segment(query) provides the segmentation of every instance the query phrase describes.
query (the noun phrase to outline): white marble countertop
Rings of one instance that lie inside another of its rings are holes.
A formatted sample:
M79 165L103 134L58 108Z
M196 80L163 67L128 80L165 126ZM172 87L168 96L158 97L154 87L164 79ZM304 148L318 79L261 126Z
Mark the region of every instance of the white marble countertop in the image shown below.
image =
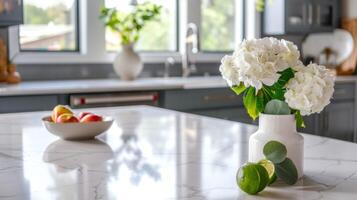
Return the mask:
M102 92L140 91L156 90L179 89L187 89L220 88L227 87L227 85L221 76L212 76L210 77L192 77L184 78L180 77L160 78L143 78L132 81L124 81L113 79L102 79L80 80L43 81L38 81L24 82L17 85L12 85L0 84L0 96L27 95L56 94L81 93ZM345 76L343 77L337 77L336 81L341 83L346 82L353 82L357 81L357 76Z
M124 81L113 79L103 79L81 80L72 80L50 81L38 81L24 82L17 85L0 85L0 96L23 95L53 94L83 93L100 92L109 92L132 91L164 90L171 89L184 89L207 88L216 88L227 87L227 85L221 77L217 76L213 77L195 77L183 78L179 77L163 78L143 78L132 81Z
M114 199L137 200L186 199L190 200L213 199L296 199L311 200L315 199L344 200L357 199L357 144L309 135L305 135L305 177L293 186L287 186L279 182L267 188L257 196L246 195L236 186L235 175L237 170L247 159L247 140L256 127L239 123L144 106L134 107L100 108L90 110L101 114L113 116L116 121L108 132L101 135L95 140L80 142L63 141L47 132L41 123L40 119L51 112L37 112L0 115L0 199L14 200L21 199Z

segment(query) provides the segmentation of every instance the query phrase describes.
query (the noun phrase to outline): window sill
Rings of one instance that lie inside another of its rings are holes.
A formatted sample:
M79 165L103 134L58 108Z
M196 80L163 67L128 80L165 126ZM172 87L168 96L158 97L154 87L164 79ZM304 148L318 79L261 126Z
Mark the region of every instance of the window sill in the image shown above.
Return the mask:
M80 63L112 63L115 58L116 53L108 53L103 55L99 54L89 55L91 54L83 54L79 52L39 52L23 52L18 54L13 58L13 62L17 64L56 64L61 63L65 64ZM144 63L164 63L168 57L173 57L177 63L181 63L181 54L177 52L162 52L158 53L144 52L143 53L139 53ZM220 62L223 56L228 53L199 53L191 57L197 62L210 63L215 63Z

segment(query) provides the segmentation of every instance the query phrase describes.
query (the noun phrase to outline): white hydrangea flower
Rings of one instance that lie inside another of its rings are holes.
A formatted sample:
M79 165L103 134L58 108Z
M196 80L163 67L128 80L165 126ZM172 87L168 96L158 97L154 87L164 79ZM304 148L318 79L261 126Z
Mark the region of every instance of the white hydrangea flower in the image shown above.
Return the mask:
M270 37L260 39L246 40L239 44L232 56L226 56L222 59L222 63L220 67L220 71L223 77L230 86L237 85L242 82L243 82L246 87L253 86L257 91L263 87L263 84L270 86L277 82L280 76L277 72L282 71L290 67L300 64L299 58L300 54L296 46L291 42L283 40L279 40L275 38Z
M219 69L223 77L227 82L230 86L237 85L239 85L240 82L239 77L239 73L236 69L235 71L235 65L233 56L229 56L227 55L222 58L221 63L222 63Z
M285 101L288 103L289 107L300 111L301 115L309 115L315 113L320 113L329 103L334 91L334 84L335 76L333 75L323 66L315 64L311 64L306 67L301 65L292 68L296 71L294 78L290 79L286 86Z

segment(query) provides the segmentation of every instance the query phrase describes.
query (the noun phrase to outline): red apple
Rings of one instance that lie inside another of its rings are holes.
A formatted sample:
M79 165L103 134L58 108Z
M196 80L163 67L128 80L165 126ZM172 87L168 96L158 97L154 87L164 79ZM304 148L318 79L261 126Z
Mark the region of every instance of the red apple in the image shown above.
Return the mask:
M53 122L56 122L58 117L63 114L73 114L73 112L67 107L63 105L58 105L53 109L52 113L51 118Z
M87 114L87 115L83 117L80 121L81 122L85 123L90 122L94 122L103 121L103 117L100 116L95 114Z
M77 118L72 114L66 113L61 115L56 119L56 123L75 123L79 122L78 118Z
M80 121L83 117L84 117L89 114L93 114L89 112L81 112L78 117Z

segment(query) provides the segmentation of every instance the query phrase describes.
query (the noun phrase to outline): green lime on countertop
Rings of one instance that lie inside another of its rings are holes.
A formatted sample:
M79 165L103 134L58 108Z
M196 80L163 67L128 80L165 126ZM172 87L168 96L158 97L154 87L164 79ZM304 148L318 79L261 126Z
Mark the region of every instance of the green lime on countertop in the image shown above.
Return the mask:
M277 176L275 172L272 177L271 176L270 181L268 185L269 186L274 183L277 179Z
M240 189L249 194L253 195L258 193L264 189L269 183L270 182L269 175L267 171L264 167L259 164L251 163L247 163L241 167L238 171L236 177L237 184L240 188Z
M273 163L270 161L266 159L264 159L258 162L258 164L262 166L267 170L269 177L269 182L268 186L269 185L275 182L277 178L276 174L275 173L275 168L274 163Z

